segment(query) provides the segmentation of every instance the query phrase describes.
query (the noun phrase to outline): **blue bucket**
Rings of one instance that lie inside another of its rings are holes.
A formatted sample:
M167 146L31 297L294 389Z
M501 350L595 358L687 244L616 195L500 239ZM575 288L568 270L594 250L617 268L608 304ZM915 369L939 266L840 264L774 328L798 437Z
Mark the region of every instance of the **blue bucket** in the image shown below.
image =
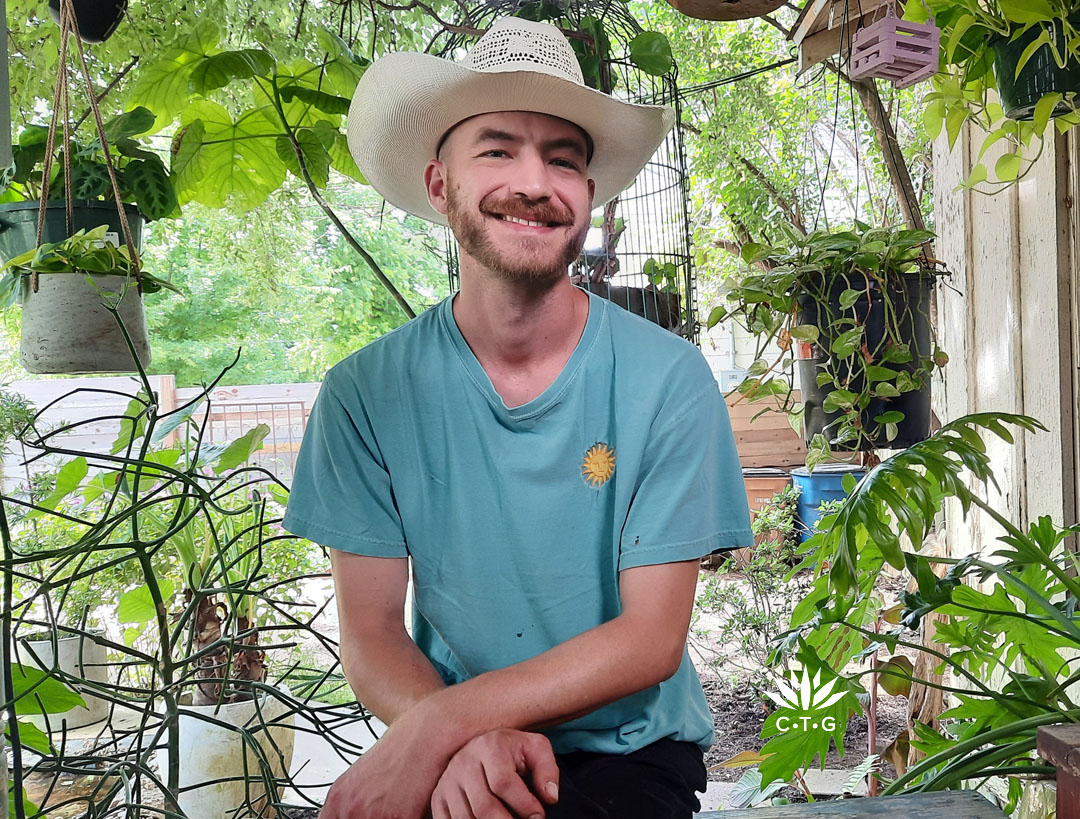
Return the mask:
M843 476L851 473L857 482L865 475L865 470L857 466L845 464L824 464L816 467L812 473L804 467L793 469L791 475L793 484L801 489L797 507L797 514L801 525L800 543L811 536L815 523L822 517L819 508L824 501L843 500L847 495L842 486Z

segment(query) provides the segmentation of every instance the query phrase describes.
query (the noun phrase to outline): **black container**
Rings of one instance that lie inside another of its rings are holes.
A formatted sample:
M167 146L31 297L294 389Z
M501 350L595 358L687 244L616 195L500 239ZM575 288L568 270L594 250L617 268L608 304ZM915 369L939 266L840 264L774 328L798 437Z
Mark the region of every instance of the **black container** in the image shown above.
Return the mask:
M73 0L73 7L81 39L88 43L101 43L113 34L125 15L128 0ZM58 24L60 20L60 0L49 0L50 17Z
M798 368L804 405L804 437L808 447L815 435L825 433L832 449L851 451L884 448L905 448L928 438L931 417L929 376L925 377L922 387L891 398L874 398L860 416L864 435L859 441L835 442L838 425L828 426L844 415L842 411L826 413L823 408L824 401L834 388L832 383L818 387L817 376L831 359L829 350L837 332L829 329L829 315L819 317L820 304L808 295L799 299L799 324L818 326L820 335L817 343L809 346L811 355L798 357ZM888 298L895 312L899 343L907 344L912 354L912 361L905 364L883 364L895 370L913 373L917 368L919 359L933 354L928 314L935 278L929 275L911 274L889 279ZM828 297L833 320L844 317L854 318L865 327L864 341L870 351L881 349L886 338L886 319L885 298L877 281L856 274L830 283ZM886 440L885 429L873 419L889 411L901 411L905 417L898 425L898 435L891 441ZM848 288L866 290L850 308L842 309L839 301L841 293ZM850 391L860 393L864 386L864 375L855 375L849 386Z
M1035 51L1017 77L1016 70L1024 50L1048 27L1059 51L1065 50L1065 35L1063 25L1057 22L1033 26L1014 40L1009 37L997 37L990 43L995 55L994 71L1002 104L1007 117L1016 120L1032 120L1038 101L1047 93L1060 92L1068 97L1069 92L1080 92L1080 60L1068 60L1064 68L1058 66L1050 45L1045 43ZM1064 114L1074 110L1067 100L1062 100L1055 108L1053 116ZM1080 24L1080 18L1070 18L1074 25Z
M22 202L0 204L0 259L7 261L28 251L37 246L36 237L39 203L36 199ZM116 233L119 246L125 244L116 203L109 201L83 200L73 202L73 231L94 228L104 224L109 226L108 230ZM42 239L43 243L60 242L67 238L65 203L61 200L48 202ZM142 251L142 230L144 219L136 206L125 203L125 209L136 250Z

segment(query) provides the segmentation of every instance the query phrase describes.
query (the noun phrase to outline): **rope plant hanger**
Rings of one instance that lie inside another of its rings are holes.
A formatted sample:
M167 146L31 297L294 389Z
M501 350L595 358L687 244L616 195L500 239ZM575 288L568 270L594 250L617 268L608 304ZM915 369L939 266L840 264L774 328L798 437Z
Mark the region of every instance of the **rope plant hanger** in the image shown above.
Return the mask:
M79 31L72 0L60 0L60 42L56 84L53 99L53 109L47 135L36 236L36 244L42 243L54 154L55 140L58 118L62 121L63 138L64 194L67 236L74 234L74 219L71 173L70 93L65 76L69 39L74 35L82 74L104 157L130 263L130 270L135 279L138 294L142 295L139 255L132 236L102 118ZM36 293L39 289L39 274L35 271L31 278L31 289Z
M37 373L131 372L151 361L143 298L144 292L152 293L172 286L141 270L138 243L142 222L135 223L135 232L130 219L143 218L130 204L126 206L78 26L73 0L60 0L59 15L60 40L53 107L47 133L33 249L8 261L4 267L22 279L21 292L22 310L20 360L27 370ZM96 176L98 186L93 194L72 175L81 169L73 157L70 90L66 74L72 36L77 48L76 71L84 81L108 181ZM56 201L49 202L58 132L61 136L64 218L62 236ZM93 200L111 189L117 215L107 204ZM75 195L89 196L88 201L76 204Z

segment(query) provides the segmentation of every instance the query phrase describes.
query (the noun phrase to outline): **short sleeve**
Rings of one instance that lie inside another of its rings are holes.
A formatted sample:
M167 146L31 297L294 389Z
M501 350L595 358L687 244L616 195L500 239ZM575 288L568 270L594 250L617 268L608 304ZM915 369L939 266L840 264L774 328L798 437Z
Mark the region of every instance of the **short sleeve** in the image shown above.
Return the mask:
M332 370L324 382L313 406L298 456L283 526L292 533L332 548L376 557L407 557L407 550L402 526L394 500L389 473L379 455L372 430L358 398L348 405L340 399L331 383L333 374Z
M715 552L753 545L747 497L726 405L717 385L713 384L706 388L678 414L665 420L651 432L647 442L635 491L628 512L620 543L619 569L693 559Z

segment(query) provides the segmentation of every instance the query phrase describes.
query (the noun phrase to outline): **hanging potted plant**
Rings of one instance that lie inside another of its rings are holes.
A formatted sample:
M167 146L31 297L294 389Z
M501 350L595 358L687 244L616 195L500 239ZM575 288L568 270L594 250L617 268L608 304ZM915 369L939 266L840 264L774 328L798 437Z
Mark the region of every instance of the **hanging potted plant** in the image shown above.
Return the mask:
M966 185L1000 188L1013 184L1027 172L1033 161L1033 142L1044 139L1052 125L1062 133L1080 122L1075 101L1080 88L1080 0L907 0L905 18L921 22L932 17L942 30L942 71L933 78L933 91L924 97L924 119L929 134L936 138L944 128L953 147L965 123L971 121L987 133ZM996 160L993 178L982 159L989 147L1001 141L1011 148Z
M39 373L62 373L133 371L136 367L131 351L106 301L117 308L143 366L151 360L142 295L166 289L178 292L174 286L144 271L138 271L126 246L116 246L106 240L108 226L102 225L90 231L81 230L63 241L43 244L0 266L0 310L18 302L22 304L20 359L27 371Z
M782 395L784 408L800 419L808 447L807 466L829 459L832 450L862 451L880 448L903 448L928 437L930 416L929 400L930 376L936 366L944 366L949 357L937 347L929 319L930 298L939 272L921 248L935 236L931 231L876 229L857 221L853 231L817 231L803 237L788 227L788 242L772 246L750 243L743 247L743 259L756 268L736 281L727 293L728 304L713 309L708 326L731 316L759 339L759 350L776 343L782 355L771 363L759 357L738 389L746 401ZM791 373L797 370L802 396L801 406L791 402Z
M38 244L36 234L40 199L51 191L63 194L71 188L73 230L83 230L106 224L117 239L123 235L116 200L123 201L137 251L141 249L141 234L144 221L180 216L180 211L171 175L160 157L137 139L154 127L155 114L140 106L104 122L104 129L118 183L114 192L101 140L96 138L82 142L73 138L69 144L70 156L65 158L63 147L47 158L49 128L42 125L32 125L23 130L13 148L13 162L0 183L0 259L7 260L24 253ZM47 201L41 242L58 242L71 234L67 230L64 198ZM64 179L64 168L70 166L71 180ZM48 184L44 178L46 164L50 165Z

